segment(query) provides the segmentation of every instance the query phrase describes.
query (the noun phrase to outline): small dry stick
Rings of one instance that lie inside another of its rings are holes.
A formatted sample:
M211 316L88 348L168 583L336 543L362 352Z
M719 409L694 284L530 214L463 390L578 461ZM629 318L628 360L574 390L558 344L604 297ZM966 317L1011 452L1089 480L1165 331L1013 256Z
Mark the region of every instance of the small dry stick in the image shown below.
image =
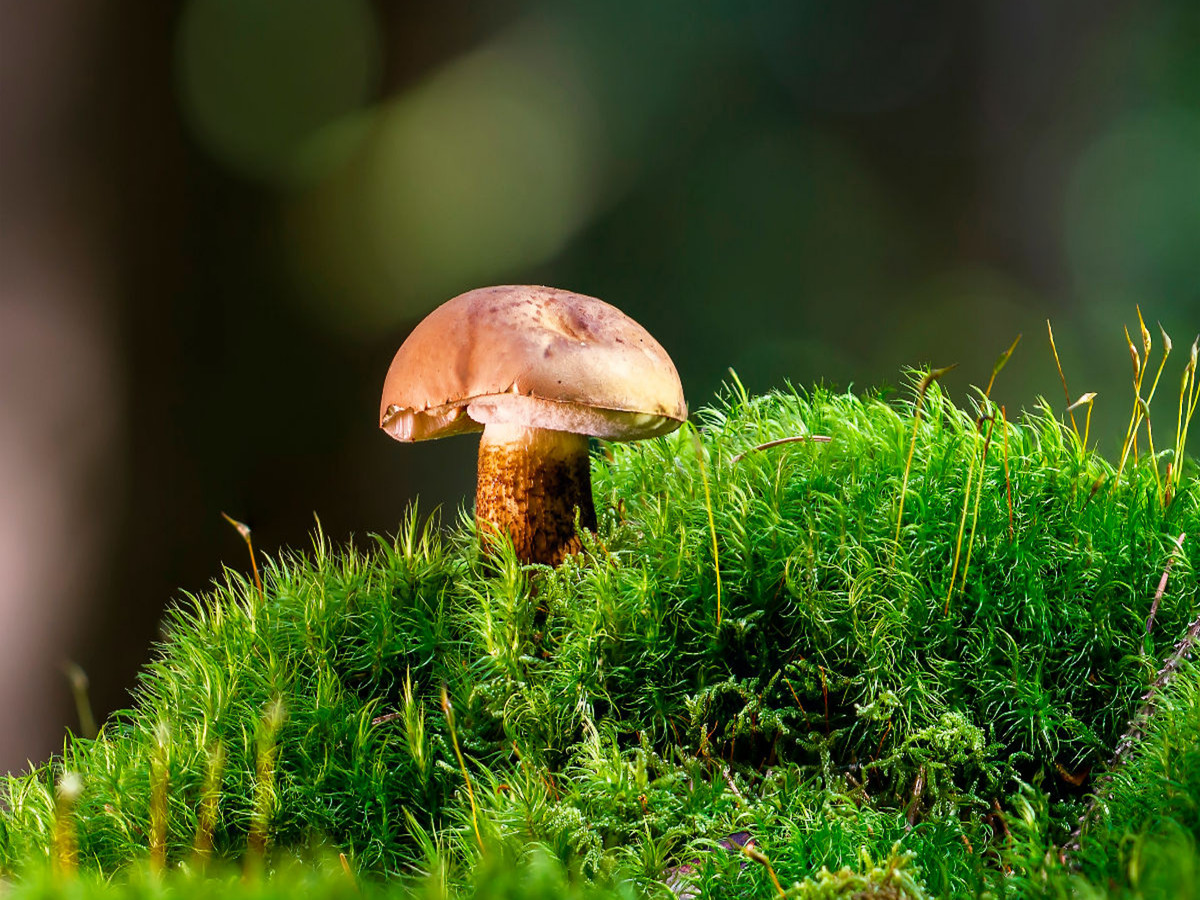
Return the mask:
M261 601L265 602L265 596L257 565L251 538L251 529L243 523L234 519L225 512L221 512L222 517L236 529L247 545L251 562L254 581Z
M1160 669L1147 694L1143 696L1147 707L1151 705L1156 696L1157 692L1167 685L1185 658L1190 655L1198 638L1200 638L1200 618L1192 622L1183 638L1176 643L1172 654ZM1132 742L1124 739L1118 749L1118 763L1132 750ZM1138 737L1141 737L1139 725Z
M919 769L914 781L910 802L907 809L906 817L908 828L911 829L915 823L916 818L926 785L926 769L923 763Z
M721 762L719 764L719 770L722 775L725 782L742 807L744 808L748 805L745 797L739 789L733 779L728 766Z
M1012 836L1004 820L1003 812L1000 806L998 799L993 798L994 817L999 824L1005 840L1006 845L1011 844Z
M1070 409L1072 403L1064 374L1056 347L1050 320L1047 318L1047 325L1049 340L1058 371L1061 380L1073 430L1077 439L1079 435L1073 414Z
M1139 742L1144 738L1146 727L1153 713L1158 692L1167 685L1184 660L1191 655L1200 636L1200 618L1196 618L1189 626L1184 635L1176 644L1171 655L1163 665L1142 698L1142 704L1130 720L1126 731L1118 742L1116 750L1107 767L1107 774L1102 777L1089 803L1070 838L1062 850L1069 854L1077 853L1080 849L1083 832L1087 829L1111 795L1109 787L1115 772L1123 765Z
M1146 631L1148 635L1152 631L1160 602L1164 594L1175 556L1173 554L1167 561L1155 594L1146 624ZM1181 533L1173 542L1179 552L1181 552L1186 533Z

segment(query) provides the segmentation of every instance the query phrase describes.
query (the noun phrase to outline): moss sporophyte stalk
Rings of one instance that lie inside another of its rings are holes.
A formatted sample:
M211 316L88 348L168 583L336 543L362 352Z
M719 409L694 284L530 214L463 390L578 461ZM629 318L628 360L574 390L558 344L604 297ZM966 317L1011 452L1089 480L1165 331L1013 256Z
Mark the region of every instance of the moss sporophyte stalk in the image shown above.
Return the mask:
M465 514L448 529L410 509L398 534L337 548L318 533L310 552L288 552L261 565L262 590L238 571L172 610L156 660L144 671L132 708L107 720L96 739L69 738L60 757L4 781L0 861L11 897L38 896L68 881L83 895L199 894L214 884L221 896L576 897L1186 897L1200 871L1200 679L1183 642L1200 632L1196 568L1200 494L1194 470L1155 430L1156 453L1130 447L1123 471L1088 448L1064 412L1040 401L1029 414L1008 415L984 396L963 410L920 372L898 396L787 389L751 397L737 385L694 417L699 453L690 428L590 455L596 526L557 567L523 564L503 539L481 552L475 519ZM1181 410L1168 410L1185 430L1196 391L1185 372Z

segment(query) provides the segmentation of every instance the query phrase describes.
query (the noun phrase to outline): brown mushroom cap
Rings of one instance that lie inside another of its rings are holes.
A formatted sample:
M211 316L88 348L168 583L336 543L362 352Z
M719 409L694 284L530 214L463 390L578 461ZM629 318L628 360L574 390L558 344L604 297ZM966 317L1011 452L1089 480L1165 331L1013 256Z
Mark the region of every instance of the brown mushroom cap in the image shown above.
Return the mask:
M666 351L639 324L614 307L598 299L544 286L500 286L477 289L457 296L433 311L414 329L395 356L385 379L380 412L381 427L396 440L416 441L481 430L485 424L510 424L592 435L611 440L633 440L668 433L686 419L687 410L678 374Z

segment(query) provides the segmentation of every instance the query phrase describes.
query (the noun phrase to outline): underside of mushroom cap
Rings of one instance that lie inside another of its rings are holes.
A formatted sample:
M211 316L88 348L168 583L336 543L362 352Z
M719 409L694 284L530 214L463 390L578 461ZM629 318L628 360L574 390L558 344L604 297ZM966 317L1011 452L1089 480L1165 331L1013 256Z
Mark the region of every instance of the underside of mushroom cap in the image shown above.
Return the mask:
M611 440L633 440L669 432L686 419L687 411L677 371L664 349L638 323L604 301L552 288L527 286L504 286L474 290L448 301L421 322L397 352L385 382L380 411L381 427L397 440L415 441L481 430L484 424L501 423L587 434Z
M632 441L668 433L680 426L680 420L669 416L585 406L579 404L508 393L471 398L467 401L421 411L399 408L384 414L381 426L391 437L403 441L417 441L456 434L482 431L486 424L506 424L583 434L611 441Z

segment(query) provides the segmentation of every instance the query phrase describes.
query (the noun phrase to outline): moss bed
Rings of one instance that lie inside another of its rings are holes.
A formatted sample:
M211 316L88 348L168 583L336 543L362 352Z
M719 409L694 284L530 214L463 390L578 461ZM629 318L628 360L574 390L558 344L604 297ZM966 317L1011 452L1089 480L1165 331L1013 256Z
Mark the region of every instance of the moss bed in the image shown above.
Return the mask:
M1200 893L1200 679L1186 652L1198 612L1195 537L1200 535L1200 490L1192 470L1164 474L1170 451L1116 465L1085 448L1069 422L1044 405L1010 422L983 397L964 411L926 380L927 391L894 397L790 389L751 398L737 387L670 437L599 448L592 466L600 529L581 556L554 570L480 558L468 516L448 528L411 510L397 535L354 550L315 536L313 549L267 562L261 587L233 570L207 594L182 598L130 710L112 717L96 739L69 738L61 756L0 787L0 896L31 896L776 897L1188 897Z

